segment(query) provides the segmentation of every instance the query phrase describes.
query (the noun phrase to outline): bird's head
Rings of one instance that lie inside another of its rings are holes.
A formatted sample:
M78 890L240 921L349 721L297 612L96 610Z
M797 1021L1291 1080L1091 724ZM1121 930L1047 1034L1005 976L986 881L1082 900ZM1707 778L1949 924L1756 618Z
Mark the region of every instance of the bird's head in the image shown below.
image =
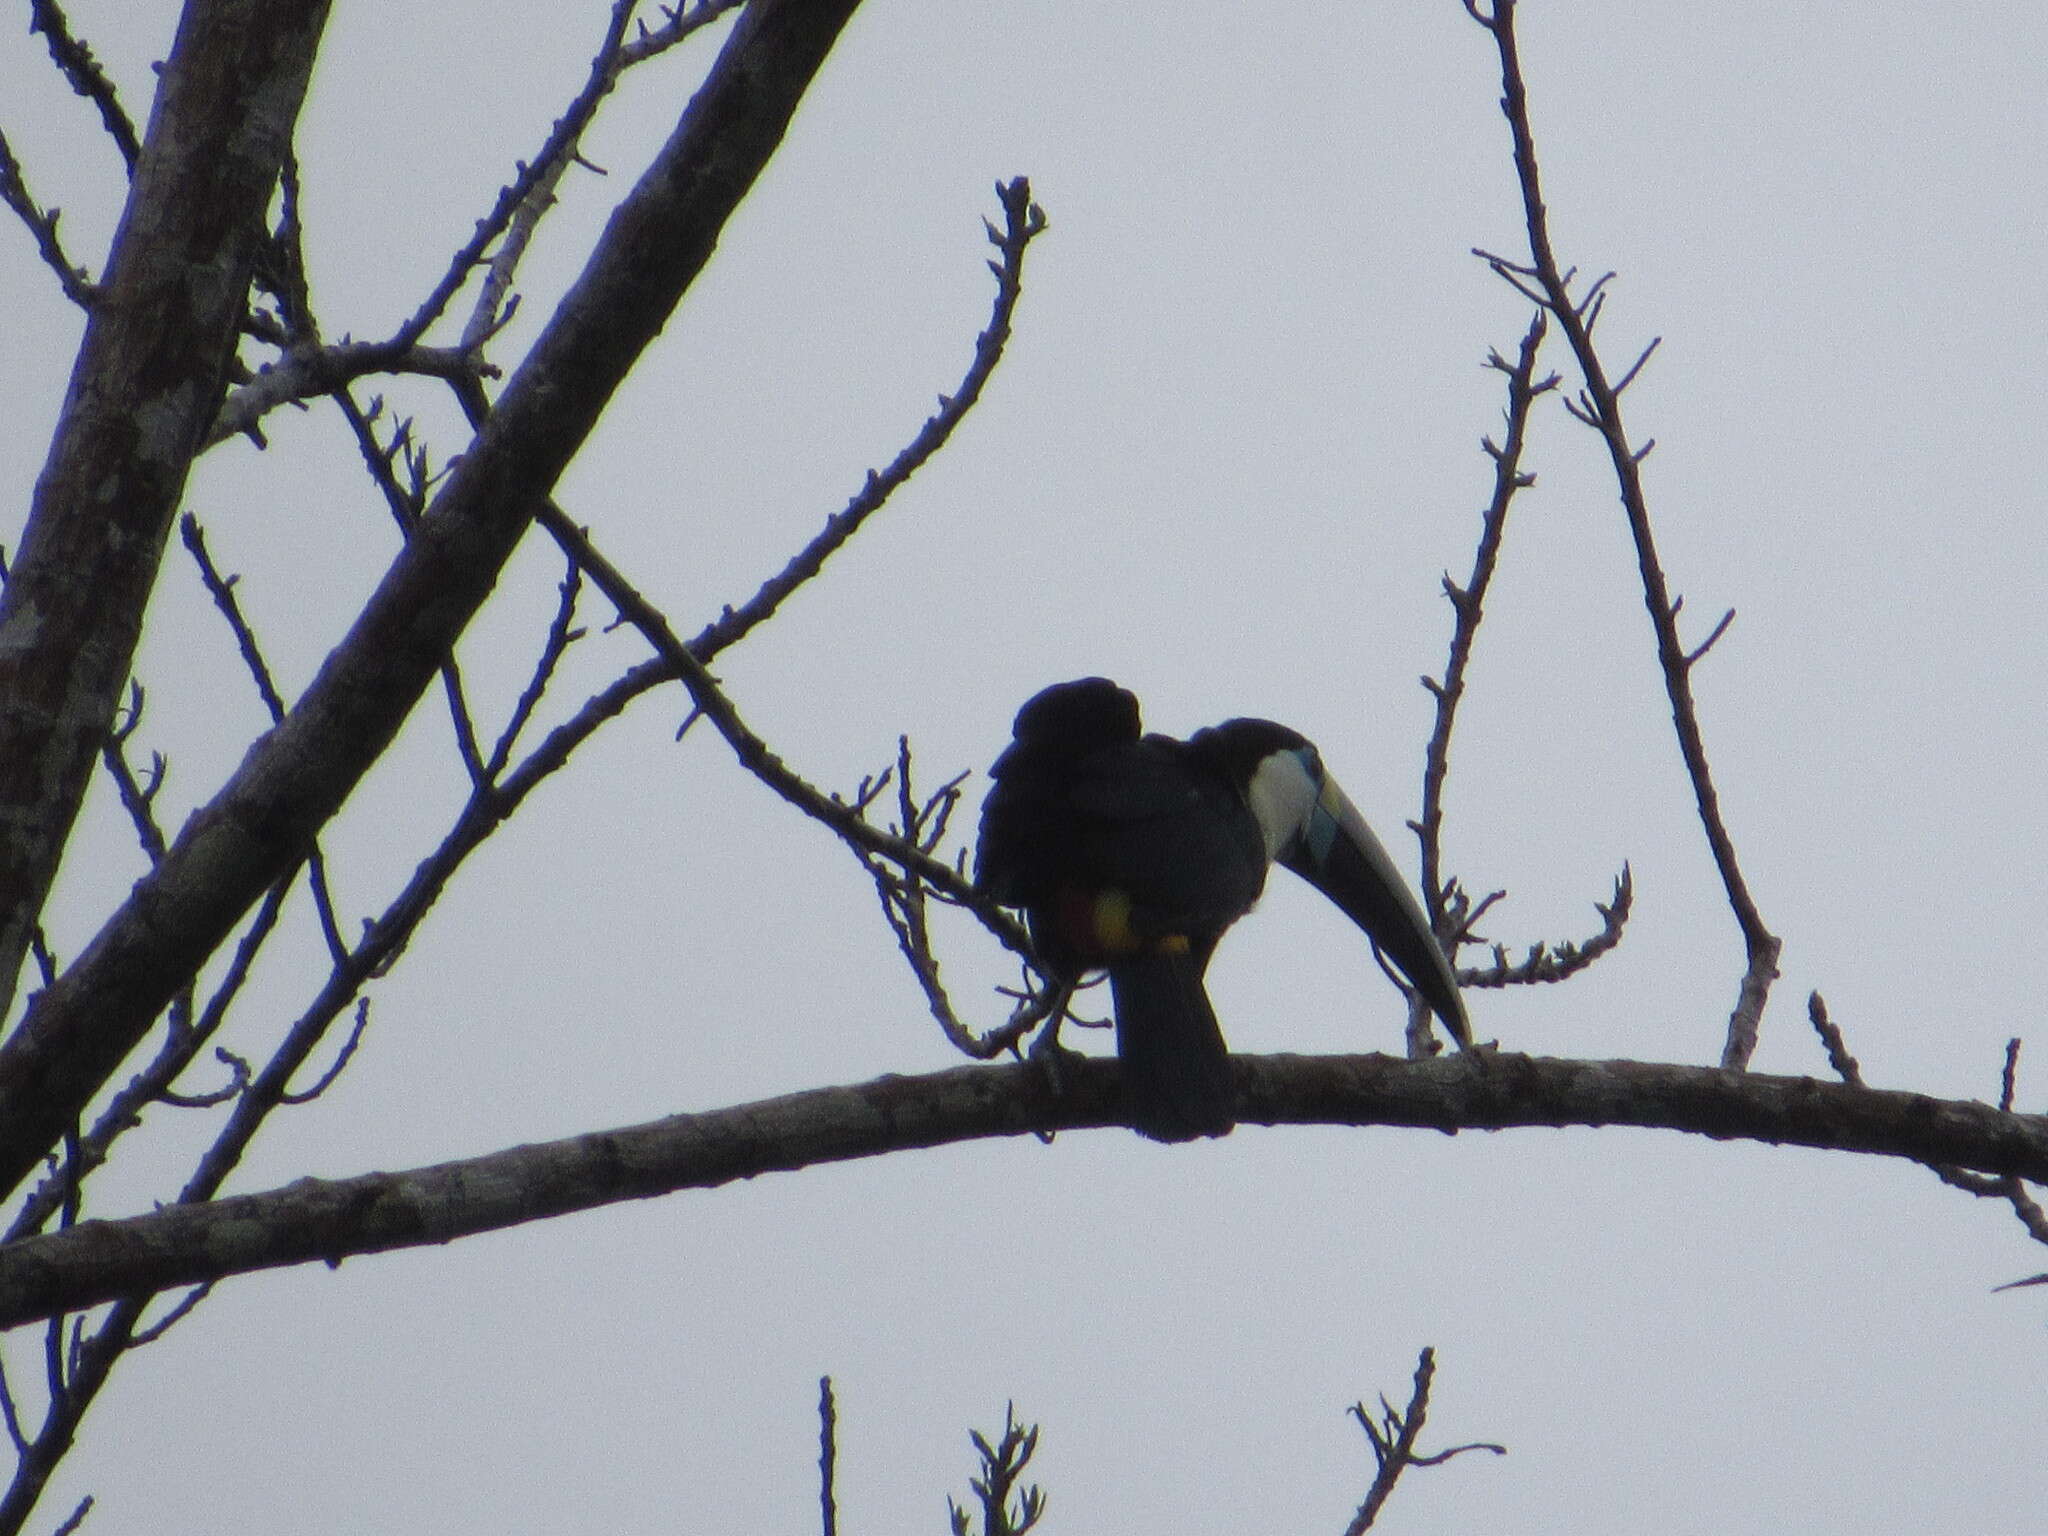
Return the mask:
M1312 884L1358 925L1417 990L1460 1043L1470 1042L1469 1027L1452 971L1422 911L1396 865L1359 811L1325 768L1315 746L1292 729L1261 719L1234 719L1197 735L1196 742L1239 787L1263 836L1268 857Z

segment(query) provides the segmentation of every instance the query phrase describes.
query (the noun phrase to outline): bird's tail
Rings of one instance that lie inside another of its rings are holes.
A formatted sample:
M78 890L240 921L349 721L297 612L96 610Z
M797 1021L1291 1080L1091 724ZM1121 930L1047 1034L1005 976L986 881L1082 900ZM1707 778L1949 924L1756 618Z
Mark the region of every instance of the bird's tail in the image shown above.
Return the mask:
M1110 970L1127 1115L1133 1128L1150 1139L1171 1142L1226 1134L1233 1128L1236 1094L1226 1044L1202 983L1207 954L1186 949L1121 958Z

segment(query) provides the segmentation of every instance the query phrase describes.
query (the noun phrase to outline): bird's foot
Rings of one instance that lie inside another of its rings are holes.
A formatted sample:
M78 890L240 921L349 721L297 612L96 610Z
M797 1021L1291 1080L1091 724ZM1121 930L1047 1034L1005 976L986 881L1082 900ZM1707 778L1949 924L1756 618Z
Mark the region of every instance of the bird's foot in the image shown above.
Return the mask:
M1029 1058L1040 1065L1052 1094L1056 1097L1065 1096L1067 1078L1066 1062L1085 1060L1083 1053L1068 1049L1059 1042L1057 1023L1041 1032L1029 1048Z

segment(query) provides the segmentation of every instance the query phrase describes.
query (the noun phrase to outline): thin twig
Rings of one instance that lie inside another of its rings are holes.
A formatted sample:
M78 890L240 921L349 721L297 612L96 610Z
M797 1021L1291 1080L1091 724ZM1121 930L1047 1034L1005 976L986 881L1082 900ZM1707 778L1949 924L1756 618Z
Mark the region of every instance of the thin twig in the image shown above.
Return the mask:
M827 1375L819 1379L821 1514L823 1536L837 1536L837 1518L835 1484L836 1470L836 1414L831 1378Z
M1031 199L1028 179L1021 177L996 185L1005 220L1003 230L987 224L988 237L1001 256L988 264L998 281L991 321L977 339L973 360L955 391L939 397L939 409L884 471L869 473L862 488L781 571L767 580L747 603L727 610L692 643L692 650L703 657L723 649L771 617L790 594L813 577L910 476L941 448L978 400L1009 339L1013 314L1022 292L1023 262L1029 244L1048 227L1043 209Z
M536 521L581 565L596 586L652 647L673 676L681 680L697 708L719 731L743 766L788 803L829 828L858 851L879 855L921 878L948 899L973 912L999 939L1020 954L1030 954L1029 940L1013 918L987 901L954 867L921 851L912 840L874 828L854 805L819 790L795 772L745 722L718 683L688 647L676 637L667 620L551 501L536 511Z
M538 187L556 176L618 77L620 46L635 0L614 0L601 44L589 68L585 84L556 123L532 161L519 163L513 180L502 189L491 211L477 225L471 237L452 257L445 273L415 312L394 334L393 343L410 348L440 318L453 298Z
M1685 654L1684 663L1688 671L1701 661L1730 628L1735 618L1735 610L1731 608L1725 612L1721 620L1701 643Z
M101 757L143 850L153 866L162 860L169 844L154 814L154 800L164 781L166 763L161 753L153 753L147 775L138 777L127 759L126 747L141 723L146 694L141 684L131 678L124 717L118 717L103 746Z
M12 1479L0 1503L0 1531L19 1532L59 1463L74 1443L77 1427L117 1359L125 1352L149 1298L127 1298L114 1303L95 1335L81 1339L65 1390L50 1397L40 1426L17 1460ZM91 1505L86 1499L66 1522L66 1529L74 1529Z
M1654 337L1644 349L1635 362L1612 387L1614 395L1618 397L1626 392L1660 345L1662 337ZM1590 314L1585 325L1590 337L1594 318Z
M279 191L280 213L269 244L260 251L255 270L256 279L279 303L282 333L278 343L291 353L310 352L319 346L320 336L311 301L311 288L304 258L299 167L295 150L287 144L280 164Z
M116 1139L141 1123L142 1113L149 1104L165 1097L171 1085L216 1034L265 942L274 930L287 892L295 880L295 871L270 890L245 931L214 994L188 1028L170 1032L155 1058L119 1091L80 1141L75 1162L81 1178L102 1164ZM60 1171L37 1186L7 1229L6 1242L40 1231L56 1213L65 1196L65 1175Z
M981 1463L981 1473L969 1483L981 1506L981 1536L1022 1536L1036 1526L1046 1507L1046 1496L1038 1486L1016 1487L1035 1451L1039 1434L1038 1426L1018 1423L1012 1403L1007 1405L1004 1432L994 1444L979 1432L970 1430L970 1437ZM952 1528L957 1536L970 1536L973 1526L970 1514L949 1497L948 1506Z
M2048 1217L2019 1176L1986 1174L1953 1163L1931 1160L1925 1164L1944 1184L1980 1198L2001 1200L2009 1205L2027 1233L2036 1242L2048 1246ZM1831 1063L1844 1081L1859 1087L1864 1085L1858 1062L1849 1055L1840 1029L1831 1021L1823 999L1816 991L1809 998L1809 1018L1825 1043ZM2000 1111L2012 1115L2019 1040L2008 1041L2001 1077ZM2048 1274L1994 1288L2004 1290L2048 1282Z
M2022 1226L2037 1243L2048 1245L2048 1214L2032 1196L2018 1176L2009 1176L2000 1180L1998 1193L2009 1203ZM2015 1113L2018 1066L2022 1043L2021 1038L2015 1037L2007 1041L2001 1075L2000 1109L2008 1113Z
M1426 1418L1435 1365L1433 1348L1425 1347L1420 1353L1410 1400L1405 1411L1397 1410L1382 1396L1377 1417L1361 1401L1348 1410L1364 1431L1376 1460L1377 1473L1366 1497L1346 1531L1346 1536L1359 1536L1373 1524L1401 1475L1410 1467L1437 1466L1469 1451L1485 1450L1497 1455L1507 1455L1505 1446L1491 1443L1471 1443L1428 1454L1418 1454L1414 1449Z
M1486 438L1482 444L1494 464L1494 490L1484 514L1470 576L1461 588L1446 575L1442 587L1453 609L1454 625L1443 681L1423 680L1436 702L1436 718L1426 751L1422 813L1416 829L1422 852L1423 893L1433 918L1441 918L1444 883L1441 873L1442 804L1454 724L1490 584L1496 570L1509 510L1516 493L1534 483L1534 476L1520 468L1529 416L1535 400L1557 386L1555 374L1538 381L1533 372L1548 323L1539 309L1524 335L1516 362L1510 365L1495 352L1487 364L1507 376L1506 434L1501 446Z
M296 1106L309 1103L323 1095L347 1068L360 1044L369 1021L369 998L360 996L356 1001L356 1017L353 1025L331 1065L311 1086L303 1090L285 1092L279 1095L278 1103L283 1106Z
M191 1289L157 1322L133 1334L124 1344L125 1349L136 1349L157 1341L186 1318L210 1296L215 1282L208 1281Z
M695 32L744 4L746 0L697 0L696 4L681 4L660 7L668 19L659 27L650 28L642 21L634 38L620 50L620 68L621 72L670 50Z
M586 633L574 623L583 583L583 571L574 561L566 560L564 574L558 587L558 605L528 683L515 703L483 769L484 780L491 781L503 772L520 737L569 647Z
M2023 1182L2018 1177L2008 1177L2000 1181L2004 1187L1999 1192L2007 1201L2029 1236L2038 1243L2048 1246L2048 1213L2034 1200Z
M194 514L188 512L179 520L182 539L198 568L204 585L228 625L273 726L284 719L286 705L274 682L251 626L240 608L234 589L239 580L236 576L223 577L210 557L203 528Z
M203 582L229 627L274 726L283 720L286 706L276 687L253 630L239 606L235 590L239 577L223 577L209 555L202 526L189 511L180 521L183 542L199 568ZM317 843L309 850L306 866L308 887L330 956L338 962L347 955L348 945L341 931L327 877L324 857Z
M0 200L13 210L31 232L44 263L54 272L66 297L80 307L89 310L97 300L97 291L87 271L73 262L64 251L59 235L60 211L42 209L29 190L6 136L0 131Z
M1830 1017L1823 996L1817 990L1810 993L1808 1009L1810 1023L1822 1041L1831 1067L1844 1082L1860 1086L1863 1082L1860 1065L1848 1049L1843 1033Z
M117 90L88 45L74 33L56 0L30 0L30 32L44 34L51 56L76 93L92 101L99 110L103 123L132 175L140 154L140 140L132 121L119 100Z
M1071 989L1032 986L1024 992L1019 1006L998 1027L980 1034L961 1019L944 984L928 924L928 895L939 895L916 873L906 873L888 858L856 847L854 851L874 880L881 908L906 962L923 991L929 1011L951 1044L969 1058L985 1061L1017 1048L1025 1035L1056 1013ZM849 808L863 816L889 782L896 784L900 824L888 829L926 855L932 855L944 839L965 775L958 775L920 803L912 788L912 763L908 737L900 737L897 764L861 786Z
M1755 1049L1761 1017L1776 970L1781 941L1769 931L1747 887L1718 800L1692 691L1687 649L1676 630L1677 607L1670 595L1656 548L1640 471L1647 448L1633 448L1622 417L1619 397L1594 346L1583 308L1570 297L1570 275L1561 269L1554 252L1541 187L1527 96L1514 28L1516 0L1495 0L1489 13L1467 0L1467 11L1494 37L1503 88L1502 109L1509 122L1532 262L1526 268L1489 257L1495 269L1526 294L1533 279L1539 300L1561 326L1584 381L1583 413L1606 443L1636 549L1646 606L1649 611L1683 760L1694 788L1699 816L1731 907L1743 935L1747 958L1722 1053L1723 1066L1745 1069Z
M1599 932L1587 940L1532 944L1522 961L1511 961L1503 945L1493 945L1494 963L1489 967L1459 969L1458 978L1461 988L1491 988L1535 984L1555 984L1581 971L1618 946L1633 907L1632 869L1626 864L1617 879L1611 901L1594 905L1603 922ZM1491 897L1467 919L1469 925L1491 901Z
M24 1431L6 1368L4 1358L0 1358L0 1420L4 1420L5 1429L18 1455L27 1451L29 1443Z
M222 1047L215 1047L214 1057L229 1068L229 1082L221 1088L204 1093L190 1094L165 1088L157 1094L158 1100L173 1107L197 1109L211 1108L230 1101L245 1090L251 1078L251 1072L246 1059Z
M362 460L401 534L410 539L424 511L428 493L435 479L424 450L412 443L409 420L398 424L388 445L377 439L374 410L367 411L358 405L350 391L345 387L335 390L332 396L356 436ZM439 670L457 749L474 786L485 787L491 773L482 756L477 733L468 704L460 666L451 653ZM411 483L401 483L393 461L403 456ZM455 375L480 391L479 374L473 371Z
M613 0L610 18L584 86L534 162L530 178L524 165L519 168L525 189L508 213L462 333L462 348L474 350L509 323L518 306L518 296L511 291L519 265L542 219L555 203L555 189L570 166L580 160L578 145L604 96L613 89L623 68L623 39L638 0Z

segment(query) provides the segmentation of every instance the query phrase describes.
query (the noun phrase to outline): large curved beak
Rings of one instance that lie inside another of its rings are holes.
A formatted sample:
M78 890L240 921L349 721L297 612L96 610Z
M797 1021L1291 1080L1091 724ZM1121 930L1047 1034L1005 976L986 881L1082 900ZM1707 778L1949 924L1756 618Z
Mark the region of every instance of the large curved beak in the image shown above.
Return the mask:
M1436 1014L1459 1046L1469 1049L1473 1039L1454 973L1422 910L1400 872L1368 824L1339 786L1325 774L1294 838L1278 852L1276 860L1315 886L1370 937Z

